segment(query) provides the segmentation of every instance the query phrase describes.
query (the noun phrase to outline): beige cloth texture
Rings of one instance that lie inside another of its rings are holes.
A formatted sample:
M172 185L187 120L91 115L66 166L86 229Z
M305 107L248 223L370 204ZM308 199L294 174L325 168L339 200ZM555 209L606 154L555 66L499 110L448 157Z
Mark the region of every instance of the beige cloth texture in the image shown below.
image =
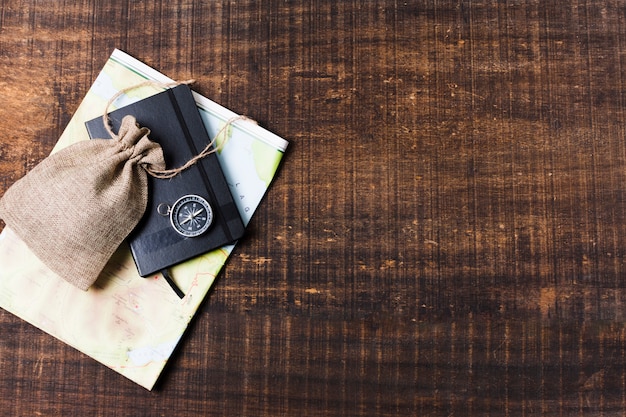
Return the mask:
M117 138L81 141L50 155L25 176L10 187L0 201L0 217L27 245L44 264L61 277L82 290L87 290L96 280L115 251L137 224L145 212L148 196L148 176L146 169L165 170L164 156L160 145L148 139L149 129L138 127L134 117L126 116L122 122Z

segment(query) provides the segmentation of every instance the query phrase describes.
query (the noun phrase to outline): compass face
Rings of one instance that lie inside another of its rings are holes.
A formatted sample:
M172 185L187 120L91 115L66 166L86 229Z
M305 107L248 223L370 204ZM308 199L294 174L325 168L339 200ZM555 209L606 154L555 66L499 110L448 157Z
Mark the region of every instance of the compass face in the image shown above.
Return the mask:
M174 229L183 236L188 237L193 237L200 236L208 230L213 220L213 213L210 205L205 199L197 195L186 195L177 200L172 207L170 214L170 221Z

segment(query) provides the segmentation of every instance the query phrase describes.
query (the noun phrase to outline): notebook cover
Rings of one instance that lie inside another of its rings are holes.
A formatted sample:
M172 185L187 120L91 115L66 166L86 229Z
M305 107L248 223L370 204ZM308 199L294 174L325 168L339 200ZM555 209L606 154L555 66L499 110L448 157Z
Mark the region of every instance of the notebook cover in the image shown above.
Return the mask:
M226 244L233 243L244 235L244 226L215 153L212 153L171 179L159 179L149 176L149 198L145 214L128 239L132 254L140 275L145 277ZM162 146L168 170L179 167L201 152L210 142L191 91L187 85L180 85L109 113L112 129L117 132L124 116L134 115L139 125L150 129L149 138ZM163 214L163 209L160 205L172 206L178 199L187 195L199 195L208 201L213 211L213 222L205 233L196 237L185 237L175 231L170 222L169 216ZM90 138L110 138L101 117L85 122Z

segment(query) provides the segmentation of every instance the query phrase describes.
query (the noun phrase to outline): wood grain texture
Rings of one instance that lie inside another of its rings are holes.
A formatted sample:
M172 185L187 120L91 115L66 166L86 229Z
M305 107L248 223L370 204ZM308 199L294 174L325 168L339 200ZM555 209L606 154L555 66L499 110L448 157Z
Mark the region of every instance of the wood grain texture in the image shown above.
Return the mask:
M47 155L114 46L124 50L176 79L196 78L196 90L284 137L291 143L276 181L174 356L156 390L150 393L4 311L0 311L0 410L7 415L281 416L502 415L620 415L626 413L626 264L626 147L625 143L626 5L619 1L350 1L318 0L299 3L279 1L61 1L0 1L0 194Z

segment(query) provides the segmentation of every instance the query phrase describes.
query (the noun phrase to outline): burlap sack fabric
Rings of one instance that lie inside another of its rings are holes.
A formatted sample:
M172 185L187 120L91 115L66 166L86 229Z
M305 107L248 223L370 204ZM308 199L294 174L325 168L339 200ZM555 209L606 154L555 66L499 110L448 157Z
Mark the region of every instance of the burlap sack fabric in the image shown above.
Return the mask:
M165 170L165 163L161 146L148 139L149 129L138 127L133 116L127 116L123 120L116 140L97 139L79 142L50 155L25 176L8 189L0 201L0 217L28 246L36 256L58 275L82 290L87 290L96 280L113 253L138 223L145 211L148 197L148 179L146 170Z

